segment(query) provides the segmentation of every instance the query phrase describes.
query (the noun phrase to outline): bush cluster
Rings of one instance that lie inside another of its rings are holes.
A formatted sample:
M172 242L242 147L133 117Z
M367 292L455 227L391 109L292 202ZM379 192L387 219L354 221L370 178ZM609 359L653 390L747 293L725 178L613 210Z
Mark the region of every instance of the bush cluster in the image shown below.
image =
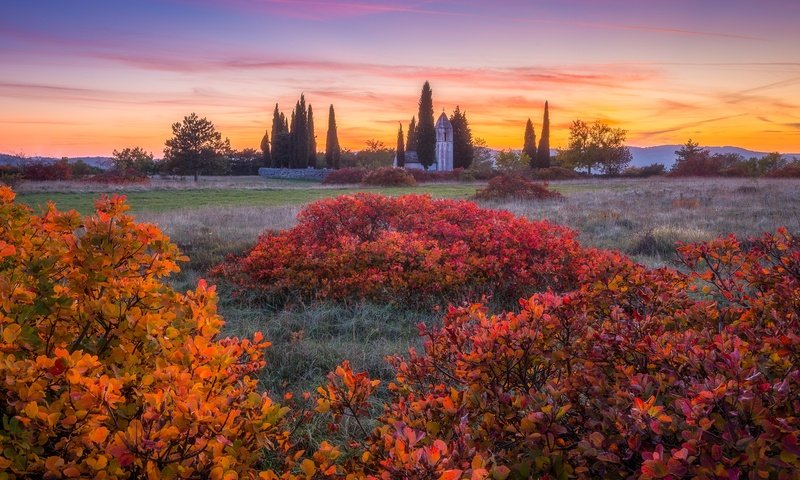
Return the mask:
M195 291L179 294L163 281L183 258L156 226L133 223L121 198L101 198L94 217L58 212L52 205L40 216L15 203L10 188L0 188L0 379L3 425L0 434L0 474L7 478L354 479L557 479L798 478L800 457L800 238L785 229L744 242L732 236L678 247L683 270L644 268L619 253L581 249L568 229L479 209L474 204L410 196L394 200L366 194L322 201L303 211L298 228L266 236L237 268L264 263L266 257L316 258L322 272L356 270L360 289L383 281L385 272L395 272L407 291L465 270L486 282L487 271L501 274L490 281L510 286L521 280L538 290L509 312L491 315L481 303L449 308L440 327L420 327L424 349L389 359L396 373L377 415L373 404L381 383L341 363L313 395L285 396L281 406L259 390L255 379L268 343L257 333L252 340L221 338L214 289L201 281ZM322 282L304 262L286 263L268 279L300 278L326 289L342 278L330 275ZM312 443L300 433L302 424L314 422L343 433ZM430 277L403 276L404 260L421 262L411 270Z
M149 181L149 177L145 174L138 170L133 169L119 170L115 170L117 169L82 178L87 182L111 184L128 184L145 183Z
M366 168L342 168L337 170L333 170L326 174L322 182L324 184L357 184L362 182L367 172Z
M378 186L415 186L417 183L413 175L403 168L388 167L384 167L374 170L370 170L363 176L362 183L367 185Z
M522 176L505 174L492 178L485 189L478 190L475 195L475 198L481 200L500 200L511 199L534 200L544 200L563 199L562 195L556 191L549 190L546 183L540 183L529 180Z
M435 182L453 182L462 180L465 170L462 168L456 168L451 171L433 171L414 169L408 171L418 183Z
M246 257L229 261L216 268L215 272L252 291L258 291L277 299L290 299L346 301L360 299L417 306L460 301L489 295L500 301L512 301L536 291L569 289L574 286L577 258L588 253L579 246L572 231L543 221L532 221L504 212L480 208L470 202L432 199L428 196L412 195L390 198L372 194L358 194L319 201L307 207L299 214L297 226L289 230L265 234Z

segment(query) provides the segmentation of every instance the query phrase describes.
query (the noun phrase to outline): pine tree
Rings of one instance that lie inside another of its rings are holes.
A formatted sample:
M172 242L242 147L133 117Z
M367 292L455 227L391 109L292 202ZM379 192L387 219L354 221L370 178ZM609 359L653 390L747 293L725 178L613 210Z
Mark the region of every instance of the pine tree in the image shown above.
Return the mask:
M531 122L530 117L527 121L524 136L523 152L527 155L530 160L530 168L536 168L538 164L537 159L537 150L535 133L532 121Z
M308 158L307 165L313 168L317 168L317 159L316 161L317 150L316 139L314 129L313 111L311 105L308 106L307 121L307 129L309 141L308 154Z
M549 168L551 165L550 150L550 132L549 109L548 103L546 100L545 104L541 135L536 160L537 158L537 168Z
M420 100L419 102L418 123L416 130L416 149L418 160L426 170L435 162L436 136L433 113L432 91L429 83L427 80L422 89Z
M265 129L265 133L261 141L260 147L262 151L263 165L267 167L271 167L272 165L270 147L269 132Z
M333 104L331 105L329 111L329 115L328 128L326 140L326 152L325 154L326 164L328 168L338 169L340 160L340 148L338 140L337 129Z
M417 142L416 141L416 122L415 117L412 117L409 127L407 135L406 147L406 151L416 151Z
M404 136L402 126L400 123L397 140L396 159L396 167L405 167L405 155Z
M453 130L453 168L469 168L472 163L474 156L474 147L472 135L466 115L466 113L461 111L458 105L450 118Z

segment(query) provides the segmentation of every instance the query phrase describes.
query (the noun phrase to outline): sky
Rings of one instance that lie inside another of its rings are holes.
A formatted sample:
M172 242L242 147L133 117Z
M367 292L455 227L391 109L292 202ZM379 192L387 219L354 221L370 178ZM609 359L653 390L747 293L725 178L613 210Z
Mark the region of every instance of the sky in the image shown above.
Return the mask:
M211 120L236 149L255 148L270 125L275 102L288 115L302 92L314 109L317 143L324 147L329 104L334 104L341 145L357 151L373 138L394 146L399 122L405 128L416 111L422 83L431 81L436 116L460 106L466 113L474 134L495 148L522 148L525 121L531 117L539 136L544 102L549 100L552 147L565 146L572 120L603 121L628 131L628 144L639 146L685 143L690 137L707 146L732 145L762 151L800 152L800 3L796 0L571 0L454 1L280 0L36 0L0 0L0 152L55 156L110 155L113 150L140 145L160 157L173 124L192 112Z

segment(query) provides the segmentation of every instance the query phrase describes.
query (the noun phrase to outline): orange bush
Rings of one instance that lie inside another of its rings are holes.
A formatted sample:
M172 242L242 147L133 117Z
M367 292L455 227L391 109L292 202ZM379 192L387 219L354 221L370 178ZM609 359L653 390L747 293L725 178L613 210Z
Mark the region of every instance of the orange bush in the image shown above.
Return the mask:
M417 183L414 176L403 168L385 167L374 170L367 171L362 180L363 184L377 186L415 186Z
M162 282L162 278L178 270L179 252L154 225L134 224L121 197L99 199L95 216L82 218L75 212L59 213L51 204L41 217L13 202L14 194L5 187L0 189L0 401L3 425L0 431L0 472L4 478L227 478L256 474L263 448L281 453L288 448L285 420L288 411L257 390L253 374L263 366L263 349L269 345L257 334L251 341L218 337L224 321L217 315L214 289L201 281L195 291L180 295Z
M215 269L215 273L223 275L250 291L258 291L277 299L318 299L344 302L361 299L415 306L429 306L436 303L455 303L489 294L499 301L512 301L535 292L549 289L562 291L574 288L579 257L591 254L578 245L571 230L542 221L532 221L504 212L479 208L471 202L432 199L428 196L412 195L390 198L372 194L359 194L318 201L308 206L300 213L297 226L289 230L265 234L244 258L229 261Z

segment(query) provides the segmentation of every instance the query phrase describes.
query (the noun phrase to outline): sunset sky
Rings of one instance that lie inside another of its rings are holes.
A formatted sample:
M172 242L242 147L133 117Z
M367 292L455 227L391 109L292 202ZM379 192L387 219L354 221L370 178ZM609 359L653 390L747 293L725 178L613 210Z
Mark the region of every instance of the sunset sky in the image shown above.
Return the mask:
M104 155L127 146L143 146L160 157L172 123L193 111L212 120L235 148L257 147L277 101L287 115L302 91L315 110L318 144L324 146L328 105L335 106L341 144L357 150L373 137L393 146L399 121L406 125L416 111L421 85L428 79L433 87L435 111L465 108L474 134L495 148L521 147L526 118L533 118L538 137L544 100L550 100L553 147L565 144L570 121L601 119L628 130L629 144L643 146L685 142L690 136L705 145L733 145L763 151L800 152L800 0L624 0L404 1L166 0L3 1L0 10L0 152L55 156Z

